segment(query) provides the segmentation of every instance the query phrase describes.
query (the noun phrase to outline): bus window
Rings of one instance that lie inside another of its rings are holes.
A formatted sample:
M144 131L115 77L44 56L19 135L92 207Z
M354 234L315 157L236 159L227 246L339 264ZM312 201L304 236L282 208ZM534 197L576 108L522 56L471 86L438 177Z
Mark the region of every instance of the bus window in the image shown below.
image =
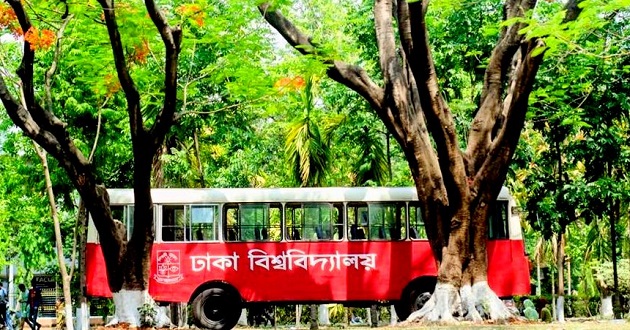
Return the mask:
M409 219L410 223L409 238L412 239L427 239L426 231L421 209L420 205L415 203L410 203L409 208Z
M340 215L341 205L325 204L295 204L291 205L287 205L287 232L290 240L321 240L342 239L342 234L340 237L339 232L343 225L343 219Z
M508 228L507 224L508 214L508 200L497 200L491 213L488 220L488 239L508 239Z
M185 226L186 224L185 209L183 205L164 205L162 211L163 214L162 219L162 241L185 241Z
M190 222L190 234L191 236L189 240L194 241L214 241L218 240L217 230L218 232L218 207L215 205L190 205L188 211Z
M334 209L333 212L333 217L334 221L332 239L335 240L342 240L344 237L343 211L344 208L342 203L335 203L337 204L333 204Z
M270 241L280 241L282 238L282 224L281 226L282 218L282 208L281 204L269 204L268 227L268 235Z
M115 205L110 207L112 214L113 219L121 221L124 225L126 232L125 241L131 236L133 230L134 210L134 205Z
M281 229L280 225L281 213L280 204L240 204L237 221L237 236L239 241L280 241L281 237ZM230 229L228 223L228 235Z
M303 210L299 204L297 205L286 205L286 224L287 240L302 240L302 234L303 230L302 225Z
M369 211L366 203L353 203L348 205L348 215L349 237L350 240L359 240L366 239L369 235Z
M230 241L230 242L239 240L238 231L239 233L238 226L238 206L233 206L225 205L223 208L224 212L225 230L224 237L225 241Z
M404 203L393 203L389 204L369 204L368 207L370 240L400 240L404 238L404 231L402 228L406 228L405 213L406 207Z

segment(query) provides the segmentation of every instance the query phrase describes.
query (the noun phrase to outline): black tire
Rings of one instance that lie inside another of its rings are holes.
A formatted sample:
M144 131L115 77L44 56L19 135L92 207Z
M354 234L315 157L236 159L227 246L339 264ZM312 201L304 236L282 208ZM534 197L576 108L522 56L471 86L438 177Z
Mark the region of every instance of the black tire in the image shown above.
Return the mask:
M195 297L192 303L192 312L195 325L200 328L216 330L228 330L233 328L237 323L241 313L242 306L240 296L237 291L230 287L221 287L217 286L205 290Z
M401 299L394 304L397 316L402 321L406 320L410 314L422 308L430 298L435 288L436 283L435 278L422 278L411 283L406 287L402 294Z

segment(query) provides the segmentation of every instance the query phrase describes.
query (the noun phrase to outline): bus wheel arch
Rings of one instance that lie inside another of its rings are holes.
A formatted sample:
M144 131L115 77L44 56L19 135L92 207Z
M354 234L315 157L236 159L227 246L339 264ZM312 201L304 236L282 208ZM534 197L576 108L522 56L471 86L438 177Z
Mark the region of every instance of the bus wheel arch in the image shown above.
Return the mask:
M222 330L232 329L237 323L240 316L243 305L243 301L237 289L228 283L220 281L214 281L205 283L195 290L191 298L192 314L194 322L196 326L203 329Z
M394 305L397 315L400 320L406 320L411 313L422 308L425 303L429 300L435 288L437 281L437 277L433 276L422 276L410 281L402 291L400 299Z

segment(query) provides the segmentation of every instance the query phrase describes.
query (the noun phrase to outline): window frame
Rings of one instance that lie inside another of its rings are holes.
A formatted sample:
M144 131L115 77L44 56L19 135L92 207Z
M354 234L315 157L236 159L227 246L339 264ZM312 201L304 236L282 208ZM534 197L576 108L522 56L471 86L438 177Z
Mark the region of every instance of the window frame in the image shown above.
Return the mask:
M284 203L285 212L283 229L286 234L286 241L301 242L319 242L344 241L343 225L345 220L344 209L344 204L340 202L316 202L310 203L301 202L297 203ZM313 212L308 210L317 210L319 221L313 222L308 219L310 212ZM299 235L296 236L296 230ZM323 210L328 212L321 212Z

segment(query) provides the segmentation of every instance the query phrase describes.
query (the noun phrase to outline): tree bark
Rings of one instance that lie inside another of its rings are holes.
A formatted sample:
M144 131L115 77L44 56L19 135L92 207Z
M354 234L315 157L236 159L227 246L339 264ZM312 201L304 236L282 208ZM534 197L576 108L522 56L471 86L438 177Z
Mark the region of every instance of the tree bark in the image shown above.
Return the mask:
M425 19L429 1L374 0L374 18L380 67L383 81L382 86L377 85L362 68L334 60L310 41L308 37L278 11L266 3L259 5L259 10L266 21L278 31L291 46L303 55L316 55L328 65L328 76L358 93L369 103L394 138L400 145L408 162L416 187L429 242L438 265L438 281L433 295L423 308L408 317L432 321L452 321L454 312L464 310L471 319L478 320L481 315L472 306L481 301L487 302L488 309L482 313L485 318L502 319L509 317L507 310L487 284L486 237L488 212L494 204L507 173L509 164L517 145L528 107L528 99L543 56L532 56L532 52L541 45L537 38L527 40L519 31L525 27L525 22L502 27L499 39L489 60L479 107L471 128L466 152L461 152L452 114L440 90L429 41ZM504 19L521 17L536 4L536 0L506 0L504 7ZM577 0L571 0L567 6L566 19L575 19L579 10L575 4ZM467 297L468 309L460 303L460 288Z
M135 312L118 316L119 321L140 326L137 309L141 304L152 301L147 294L150 256L153 240L153 208L150 193L151 162L156 151L162 144L166 134L174 123L177 97L177 65L181 41L181 28L169 26L163 13L152 0L144 1L147 11L161 37L166 49L164 75L164 99L151 128L145 127L140 109L140 97L129 71L116 19L113 0L99 0L107 27L118 78L125 94L130 122L134 159L134 176L135 199L134 228L132 233L125 233L122 224L112 218L107 190L99 185L91 163L75 145L67 130L66 125L54 115L50 101L47 108L38 103L35 96L34 75L35 55L28 41L24 41L22 61L17 72L20 79L20 88L24 104L11 94L2 74L0 77L0 98L10 118L25 134L58 160L75 186L91 215L98 233L108 275L108 284L116 299L118 295L134 297L131 301L139 305L128 308ZM15 13L22 31L28 31L32 25L23 3L18 0L7 0ZM47 74L48 84L57 67L53 65ZM126 234L132 234L127 242ZM60 56L58 50L54 56Z

